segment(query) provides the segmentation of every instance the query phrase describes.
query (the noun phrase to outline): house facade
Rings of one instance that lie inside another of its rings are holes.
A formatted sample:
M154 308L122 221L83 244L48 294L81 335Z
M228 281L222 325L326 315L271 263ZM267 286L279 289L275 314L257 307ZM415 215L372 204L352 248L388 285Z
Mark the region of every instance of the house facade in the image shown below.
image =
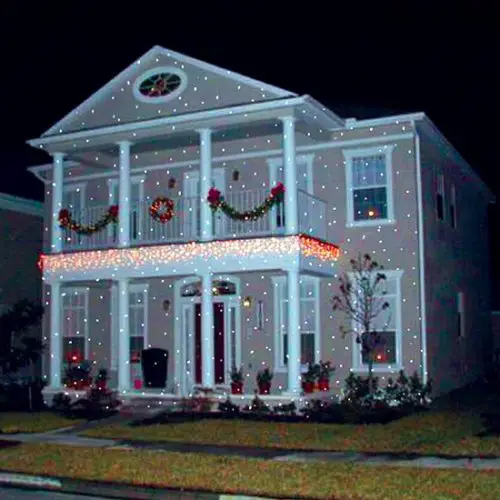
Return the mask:
M42 299L42 285L40 281L41 274L37 264L43 245L43 230L44 208L43 203L33 200L19 197L4 193L0 193L0 233L2 237L2 244L0 248L0 315L6 312L19 301L26 299L39 304ZM9 349L13 340L4 333L1 338L0 350L4 352ZM41 336L41 326L30 332L30 334ZM36 366L36 371L40 373L40 366Z
M272 397L296 398L301 396L301 376L308 363L330 360L337 367L330 388L338 393L350 371L366 373L358 344L338 332L345 319L332 310L332 298L338 291L338 275L349 269L349 259L367 252L386 268L389 314L379 319L386 341L377 354L376 372L384 381L401 369L434 379L437 393L462 385L482 369L483 336L490 330L489 321L486 210L493 197L480 179L423 113L368 120L342 119L309 96L301 96L156 46L36 140L28 142L52 155L52 163L30 169L46 185L44 249L40 262L44 277L45 335L49 348L45 365L49 394L61 391L64 363L74 352L111 372L111 383L124 395L143 394L139 353L146 347L161 347L169 352L166 396L187 396L198 386L228 389L230 367L243 367L245 399L253 397L256 373L265 366L273 369ZM275 203L280 186L284 188L282 203Z

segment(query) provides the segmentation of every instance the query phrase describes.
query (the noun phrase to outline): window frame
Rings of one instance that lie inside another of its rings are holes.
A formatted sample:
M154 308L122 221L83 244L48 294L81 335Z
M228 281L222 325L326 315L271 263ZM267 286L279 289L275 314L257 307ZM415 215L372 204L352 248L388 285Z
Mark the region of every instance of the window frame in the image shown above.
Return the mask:
M436 176L435 194L436 214L436 220L439 222L446 222L446 213L445 184L444 173L437 173ZM439 208L441 202L442 217L439 216Z
M401 286L402 276L404 275L404 271L400 269L396 270L388 270L384 269L383 272L387 277L387 281L394 280L396 288L396 294L387 294L383 297L394 297L396 306L395 331L396 363L392 364L385 364L377 363L373 365L373 373L379 373L396 372L403 369L402 333L402 309ZM356 342L355 334L351 334L352 338L352 372L368 373L368 365L362 362L361 345ZM354 330L356 326L353 321L352 327ZM352 273L347 274L352 278Z
M365 148L346 149L342 151L344 157L345 167L346 193L346 227L371 226L375 226L395 223L394 208L392 160L394 145L385 145ZM355 220L354 215L354 190L359 188L354 188L352 183L353 165L354 158L366 158L379 155L385 155L386 196L387 204L387 218L359 220Z
M457 229L457 219L456 196L456 189L455 184L452 184L450 190L450 200L449 209L450 225L452 229Z
M65 295L80 294L84 295L84 303L83 307L84 311L84 331L83 335L84 343L84 360L89 360L88 355L89 357L89 299L90 287L76 287L64 287L61 291L61 309L60 311L61 317L62 342L61 349L64 354L64 338L73 338L66 335L64 315L66 310L64 299ZM63 358L63 364L67 361Z
M462 291L457 291L457 314L458 332L457 339L461 340L466 338L466 320L465 293Z
M283 331L280 311L282 302L285 302L284 310L286 315L288 310L286 306L288 298L284 292L287 279L287 275L271 276L273 291L273 305L274 327L274 371L280 373L287 373L288 367L283 363L284 357L284 352ZM309 300L314 301L315 309L314 354L314 363L319 363L321 356L321 338L320 331L321 315L320 290L321 278L316 276L304 275L299 278L300 281L299 290L302 283L314 284L314 298ZM308 368L307 364L301 366L301 373L306 372ZM302 319L299 316L299 325ZM303 300L302 295L299 301Z
M148 320L149 306L148 302L149 296L149 283L135 283L129 285L129 354L131 351L130 345L132 337L137 338L143 338L143 349L148 348L148 325ZM132 331L130 323L130 320L132 316L130 313L133 308L140 309L136 304L132 304L130 300L130 296L135 293L142 293L143 295L142 299L143 301L142 307L143 311L144 324L143 329L143 336L132 335Z
M315 153L305 154L296 155L295 162L297 171L297 163L305 163L307 172L307 185L306 192L312 195L314 194L313 165L315 156ZM276 184L278 177L277 173L279 168L284 168L284 161L282 156L280 157L268 158L267 160L269 171L269 187L272 188ZM283 178L285 178L285 174L283 171Z

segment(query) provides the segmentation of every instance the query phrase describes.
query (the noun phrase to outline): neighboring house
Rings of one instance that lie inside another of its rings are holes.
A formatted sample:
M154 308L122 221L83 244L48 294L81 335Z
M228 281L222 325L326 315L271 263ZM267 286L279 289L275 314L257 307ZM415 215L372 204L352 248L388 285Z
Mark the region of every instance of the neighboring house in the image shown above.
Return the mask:
M41 302L42 286L40 279L41 274L37 263L42 250L43 230L43 218L44 208L41 202L0 193L0 232L1 236L0 255L0 314L7 312L16 302L26 299L36 302ZM2 335L2 350L8 348L6 342L10 342L8 338ZM41 335L41 326L31 333Z
M338 292L337 275L349 268L349 258L368 252L387 269L390 316L386 317L385 345L378 353L375 371L384 381L401 369L434 380L437 394L469 382L482 373L484 344L490 330L486 207L495 199L479 177L423 113L367 120L343 119L307 95L301 96L156 46L31 144L53 156L53 163L30 168L46 185L43 269L45 302L51 305L43 326L51 345L46 366L52 392L60 391L62 368L68 355L76 350L99 367L110 368L112 383L125 394L139 394L140 365L131 362L144 346L162 347L170 351L167 394L190 395L195 385L228 387L230 367L242 365L246 376L245 394L252 398L256 372L265 365L275 372L271 394L295 397L301 392L300 375L308 363L331 359L337 370L331 384L339 392L350 370L366 374L358 344L338 332L345 318L333 312L331 298ZM231 207L244 212L261 205L278 182L284 182L285 203L260 212L250 221L236 220L219 211L213 217L206 195L216 186ZM78 224L93 224L118 219L90 235L59 227L60 210ZM167 197L174 202L173 216L164 204L155 212L156 197ZM172 220L160 222L152 214L163 214Z

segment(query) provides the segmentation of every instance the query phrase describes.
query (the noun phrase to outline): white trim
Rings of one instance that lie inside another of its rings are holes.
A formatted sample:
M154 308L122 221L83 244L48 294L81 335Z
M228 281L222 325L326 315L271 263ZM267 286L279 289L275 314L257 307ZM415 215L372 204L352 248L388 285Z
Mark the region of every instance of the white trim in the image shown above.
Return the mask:
M273 370L278 373L287 373L287 368L283 363L284 356L280 318L281 301L288 299L280 297L280 291L287 282L287 275L271 276L273 292L273 308L274 328L273 341L274 361ZM320 288L321 278L317 276L313 276L300 273L299 277L300 301L303 299L301 291L301 287L302 283L314 284L315 317L316 317L314 337L314 362L318 364L321 359L321 345ZM307 366L302 364L301 371L304 372L307 370ZM300 325L303 318L299 318Z
M416 168L417 204L418 236L419 283L420 313L421 341L422 365L422 380L424 384L428 381L427 362L427 327L426 304L425 273L425 258L424 235L424 216L423 203L422 182L420 144L420 137L417 132L415 135L415 150L416 154L415 158Z
M133 95L138 101L149 104L165 103L176 98L186 89L188 82L187 74L179 68L171 66L161 66L152 68L141 74L137 77L133 85ZM149 97L143 95L139 89L141 83L152 76L161 73L166 73L178 76L180 79L180 84L175 90L170 93L163 96Z
M110 288L110 358L110 370L118 372L118 345L119 327L117 319L118 319L118 284L114 281Z
M346 227L372 226L395 223L394 210L392 164L392 155L394 148L394 144L374 147L343 150L343 154L345 159L346 200ZM355 220L354 215L353 189L352 182L352 164L353 158L367 157L381 154L385 155L387 212L387 217L383 219Z
M297 153L306 153L312 151L318 151L343 147L347 145L359 145L379 143L383 145L389 141L398 141L402 140L413 139L414 133L406 133L404 134L399 134L376 137L338 141L334 140L328 142L296 147ZM259 158L265 158L283 155L283 149L275 149L254 152L240 153L231 155L215 157L212 158L212 163L220 163ZM132 173L136 172L141 173L160 170L199 166L199 159L189 160L145 166L131 168ZM65 179L65 182L69 183L84 180L108 178L118 178L118 171L109 171L111 172L89 174L77 176ZM29 167L28 170L47 171L53 169L51 164L47 166L41 165L33 167ZM51 184L50 180L40 179L46 184ZM72 162L64 162L66 166Z
M145 350L150 345L148 344L149 338L148 322L149 306L149 283L129 283L129 309L130 307L130 295L133 293L142 293L143 295L144 324L143 330L144 346ZM129 332L129 337L132 337L131 332Z
M137 132L141 130L151 130L157 128L162 128L170 126L175 127L183 124L214 119L218 120L224 117L234 117L242 114L248 122L249 115L264 111L270 111L283 110L296 107L305 104L307 96L284 98L253 103L242 104L231 107L218 108L177 115L106 126L78 131L45 136L27 141L29 145L38 148L51 144L81 139L86 139L89 145L92 138L101 137L111 134L128 133ZM259 120L258 115L254 119Z
M401 281L404 271L400 269L398 270L385 270L382 272L386 275L387 281L394 280L396 284L395 305L396 303L395 334L396 360L395 364L374 364L373 369L374 372L395 372L403 369L402 328L402 310L401 287ZM352 371L357 372L368 372L368 366L362 363L361 352L361 346L356 341L355 335L352 334ZM386 295L393 296L391 293ZM352 328L356 328L355 324ZM353 273L347 273L350 275Z
M201 297L181 297L181 291L183 286L193 283L201 282L201 277L197 276L190 276L174 281L174 343L175 357L174 376L175 390L176 394L187 395L189 390L189 382L183 369L186 364L187 358L183 350L184 343L182 337L183 333L184 309L185 305L192 305L194 314L194 304L201 304ZM228 372L232 368L227 366L229 359L227 353L230 348L230 326L227 321L229 308L235 308L236 333L235 331L236 347L235 352L236 356L237 366L240 366L242 358L241 349L242 342L241 335L241 279L235 275L219 274L213 274L211 282L220 280L232 282L235 286L237 292L233 295L221 295L213 296L213 302L220 302L224 303L224 322L225 380L225 384L216 384L216 386L224 385L228 385L229 381ZM193 362L192 367L192 384L195 386L194 341L193 339L192 350L190 354L190 358Z
M7 210L43 218L44 214L44 206L43 202L39 202L34 200L15 196L3 193L0 193L0 209Z
M354 129L367 127L371 126L388 125L395 124L397 125L403 122L414 122L418 120L424 120L426 117L425 113L421 112L417 112L415 113L403 114L390 116L371 119L363 119L359 120L355 118L349 118L345 120L345 124L346 128L350 129Z
M76 294L78 295L82 294L84 298L84 359L88 361L89 349L89 295L90 289L89 287L71 286L67 287L62 285L61 290L61 308L62 322L61 326L62 334L62 342L66 338L74 338L66 336L64 316L65 306L64 301L64 297ZM63 351L63 346L60 347ZM64 360L62 360L63 364Z
M113 78L76 108L69 113L50 128L42 135L47 135L55 133L69 121L91 109L92 106L97 106L98 102L104 98L123 80L131 79L138 66L149 64L153 59L159 55L163 55L175 59L180 62L193 65L203 70L211 72L260 89L275 94L279 97L296 96L298 95L291 92L239 74L208 63L176 52L156 45Z

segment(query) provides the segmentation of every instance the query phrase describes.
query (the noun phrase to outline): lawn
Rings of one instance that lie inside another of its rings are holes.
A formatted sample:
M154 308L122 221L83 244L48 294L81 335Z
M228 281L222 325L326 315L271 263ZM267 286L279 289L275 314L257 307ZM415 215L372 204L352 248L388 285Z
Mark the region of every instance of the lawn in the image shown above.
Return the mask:
M464 455L476 455L485 454L500 455L500 437L477 438L473 436L483 429L479 416L473 413L461 413L449 411L444 411L415 414L387 424L360 425L256 422L239 420L204 420L181 423L147 425L134 427L124 424L113 424L92 429L84 433L86 436L135 440L181 442L186 443L250 446L287 449L336 450L374 452L410 452L431 454Z
M46 412L36 412L32 413L26 412L0 412L0 433L6 434L21 433L33 433L44 432L72 426L76 425L79 421L73 419L69 419L48 411Z
M344 463L290 463L186 453L178 453L138 450L133 451L89 448L78 448L78 454L72 447L49 444L27 444L14 448L0 450L1 469L7 471L75 478L75 479L123 482L143 486L179 488L190 490L222 491L235 494L282 496L292 498L324 498L373 500L452 499L500 499L500 472L482 471L430 469L414 469L380 466L366 466Z

